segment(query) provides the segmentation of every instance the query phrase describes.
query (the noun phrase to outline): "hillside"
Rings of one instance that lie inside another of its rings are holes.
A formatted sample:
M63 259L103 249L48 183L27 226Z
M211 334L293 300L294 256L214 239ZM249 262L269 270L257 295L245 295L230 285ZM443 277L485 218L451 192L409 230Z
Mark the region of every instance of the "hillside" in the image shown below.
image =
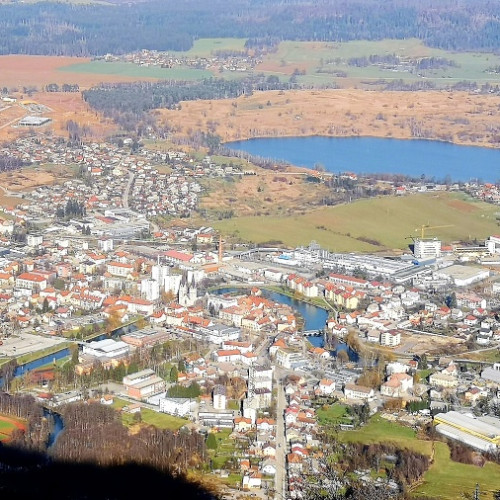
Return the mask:
M480 240L498 231L498 224L496 219L497 207L484 203L470 200L459 194L442 192L430 194L417 194L404 197L384 197L358 201L350 204L316 209L304 215L285 217L241 217L214 223L213 225L227 235L258 243L270 241L279 241L288 246L306 245L312 240L316 240L322 247L339 252L353 251L372 252L396 249L407 250L412 240L408 237L418 235L415 229L427 224L434 226L451 226L427 232L429 236L440 237L444 242Z

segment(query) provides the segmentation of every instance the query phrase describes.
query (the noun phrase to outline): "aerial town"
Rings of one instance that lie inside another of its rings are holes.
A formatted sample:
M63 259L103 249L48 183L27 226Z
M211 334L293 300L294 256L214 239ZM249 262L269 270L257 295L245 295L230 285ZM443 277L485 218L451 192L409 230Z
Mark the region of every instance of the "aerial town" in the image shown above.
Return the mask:
M349 436L373 418L382 426L396 423L425 440L434 439L466 446L473 458L498 456L500 445L500 317L500 280L495 270L500 263L500 235L492 235L473 246L447 245L427 233L436 228L427 223L416 229L411 251L395 256L329 252L314 241L293 249L229 243L213 227L189 225L189 215L196 209L204 178L253 174L239 167L217 164L208 156L198 160L180 151L155 152L139 148L131 153L130 140L119 145L91 143L75 146L27 136L0 150L1 157L32 164L56 163L74 166L75 176L23 192L15 205L3 209L0 232L1 365L4 389L29 394L52 411L74 401L94 401L117 408L131 423L147 422L151 415L164 416L173 428L189 428L205 436L210 459L206 473L218 479L228 499L247 494L263 498L304 499L312 487L346 487L341 477L327 477L324 458L329 447L324 433ZM384 499L399 494L420 477L428 466L412 475L380 473L381 463L350 462L346 470L360 481L383 492ZM496 185L467 185L472 196L499 202ZM185 226L159 226L158 216L185 217ZM387 448L380 459L389 464L399 452ZM418 186L396 187L391 196L401 196ZM355 441L346 440L355 456ZM425 189L443 189L438 184Z

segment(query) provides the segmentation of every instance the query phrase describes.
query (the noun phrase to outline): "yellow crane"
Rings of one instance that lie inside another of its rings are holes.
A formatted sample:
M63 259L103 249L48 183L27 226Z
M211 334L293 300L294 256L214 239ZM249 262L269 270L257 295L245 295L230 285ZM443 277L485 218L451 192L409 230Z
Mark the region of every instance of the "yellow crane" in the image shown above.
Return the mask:
M429 224L424 224L419 227L415 229L415 232L420 231L421 233L421 239L424 239L425 235L425 230L430 229L434 229L451 227L455 226L453 225L447 224L449 225L430 226Z

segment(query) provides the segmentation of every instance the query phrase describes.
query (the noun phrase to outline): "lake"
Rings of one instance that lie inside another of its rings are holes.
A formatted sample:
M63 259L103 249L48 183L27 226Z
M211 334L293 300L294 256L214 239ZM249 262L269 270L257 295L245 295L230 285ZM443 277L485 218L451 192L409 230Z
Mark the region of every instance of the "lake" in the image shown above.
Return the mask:
M262 138L227 143L224 145L230 149L244 151L255 156L283 161L293 165L314 168L315 164L322 164L327 171L335 173L350 171L358 174L377 173L402 174L418 178L424 174L427 179L443 180L448 176L454 181L468 181L478 179L488 182L495 182L500 179L500 150L473 146L463 146L437 141L362 137L342 138L314 136L312 137Z

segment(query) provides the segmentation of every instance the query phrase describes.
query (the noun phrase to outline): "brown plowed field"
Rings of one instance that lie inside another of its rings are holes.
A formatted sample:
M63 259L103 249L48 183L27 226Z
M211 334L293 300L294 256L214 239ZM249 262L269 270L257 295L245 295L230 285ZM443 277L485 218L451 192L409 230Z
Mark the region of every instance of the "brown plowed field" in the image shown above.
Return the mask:
M59 56L8 55L0 56L0 86L7 86L8 88L17 87L20 91L23 86L35 86L39 88L51 83L56 83L60 85L64 83L72 84L77 82L82 89L103 82L130 81L135 81L139 78L112 75L94 74L88 73L59 71L59 68L75 64L89 62L91 58Z

